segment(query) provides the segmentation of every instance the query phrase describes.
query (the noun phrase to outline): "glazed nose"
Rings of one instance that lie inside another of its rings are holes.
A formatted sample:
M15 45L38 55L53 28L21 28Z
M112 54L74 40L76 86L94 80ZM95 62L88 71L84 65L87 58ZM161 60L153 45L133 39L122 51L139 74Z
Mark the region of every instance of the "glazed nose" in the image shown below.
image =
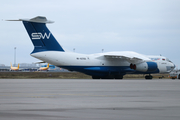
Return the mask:
M176 67L175 64L172 63L172 67L171 68L172 70Z

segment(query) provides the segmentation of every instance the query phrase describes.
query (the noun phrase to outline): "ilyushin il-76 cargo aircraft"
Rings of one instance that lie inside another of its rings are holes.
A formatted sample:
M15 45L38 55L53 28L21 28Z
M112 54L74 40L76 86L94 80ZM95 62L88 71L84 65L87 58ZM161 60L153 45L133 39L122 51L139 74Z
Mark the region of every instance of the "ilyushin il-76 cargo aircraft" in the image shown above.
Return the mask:
M160 73L168 73L173 70L175 66L168 58L161 56L150 56L144 55L131 51L122 51L108 52L92 54L83 54L72 52L66 51L57 41L49 30L46 25L48 23L53 23L53 21L47 20L46 17L38 16L36 17L31 19L27 19L9 20L10 21L22 21L34 46L34 50L32 51L31 56L32 56L43 61L62 68L67 69L71 71L76 71L92 76L93 79L123 79L124 74L146 74L145 78L147 79L151 79L153 78L151 74Z

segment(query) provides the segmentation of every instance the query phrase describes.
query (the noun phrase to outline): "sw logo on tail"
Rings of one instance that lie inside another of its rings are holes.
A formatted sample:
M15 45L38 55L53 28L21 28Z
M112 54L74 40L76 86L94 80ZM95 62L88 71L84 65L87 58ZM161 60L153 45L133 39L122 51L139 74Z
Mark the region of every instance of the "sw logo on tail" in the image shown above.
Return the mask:
M31 35L33 40L34 39L46 39L44 38L49 39L51 34L50 32L47 36L47 33L44 33L44 35L41 33L32 33Z
M57 41L46 26L46 23L53 23L53 22L46 19L46 17L39 16L31 19L23 19L15 20L15 21L22 21L34 46L34 49L30 56L32 56L43 61L51 64L57 66L67 69L71 71L76 71L81 72L88 75L91 75L93 79L123 79L124 74L148 74L144 77L147 79L152 79L152 76L150 74L161 73L168 73L173 70L175 66L170 60L165 57L161 56L150 56L144 55L131 51L121 51L111 52L92 54L83 54L65 51ZM85 58L82 60L78 58L80 58ZM9 21L14 21L13 19ZM158 60L155 59L158 58Z

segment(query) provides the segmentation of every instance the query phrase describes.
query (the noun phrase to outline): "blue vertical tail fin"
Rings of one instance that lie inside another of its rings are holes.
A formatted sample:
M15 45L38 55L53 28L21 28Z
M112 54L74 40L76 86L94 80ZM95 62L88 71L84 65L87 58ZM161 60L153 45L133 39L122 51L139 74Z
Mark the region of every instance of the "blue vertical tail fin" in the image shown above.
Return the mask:
M30 19L20 19L15 21L22 21L25 27L32 42L34 46L34 49L32 53L40 52L45 51L61 51L63 52L64 50L54 37L47 27L46 24L47 23L53 23L53 22L46 19L46 17L42 17L40 16Z

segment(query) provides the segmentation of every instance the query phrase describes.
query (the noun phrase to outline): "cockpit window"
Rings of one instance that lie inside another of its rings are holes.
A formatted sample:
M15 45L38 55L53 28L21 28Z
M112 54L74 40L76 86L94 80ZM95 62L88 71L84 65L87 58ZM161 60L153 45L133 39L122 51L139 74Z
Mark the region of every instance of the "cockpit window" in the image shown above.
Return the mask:
M166 60L166 61L171 62L167 57Z

